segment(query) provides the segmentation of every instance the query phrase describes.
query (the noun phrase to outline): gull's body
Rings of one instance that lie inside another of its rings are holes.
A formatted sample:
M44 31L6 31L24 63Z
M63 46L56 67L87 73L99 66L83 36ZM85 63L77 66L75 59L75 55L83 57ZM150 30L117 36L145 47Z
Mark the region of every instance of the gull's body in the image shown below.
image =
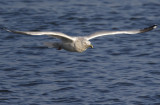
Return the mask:
M75 36L74 41L62 41L58 43L51 43L49 42L44 44L47 46L52 48L53 47L57 48L58 50L62 49L73 52L82 52L86 50L86 49L90 47L93 48L93 46L92 46L90 41L86 40L86 38L82 37L76 37Z
M47 45L49 47L53 47L59 49L59 50L62 49L73 52L82 52L86 50L86 49L90 47L93 48L93 46L89 40L90 40L97 37L108 35L125 34L136 34L145 32L150 31L157 27L157 25L154 25L143 29L134 30L124 31L109 31L97 32L92 34L88 36L80 37L75 37L69 36L63 33L59 32L39 32L23 31L19 31L9 30L5 28L2 29L5 29L7 31L19 34L32 35L47 35L57 38L61 40L61 42L50 43L50 42L44 44Z

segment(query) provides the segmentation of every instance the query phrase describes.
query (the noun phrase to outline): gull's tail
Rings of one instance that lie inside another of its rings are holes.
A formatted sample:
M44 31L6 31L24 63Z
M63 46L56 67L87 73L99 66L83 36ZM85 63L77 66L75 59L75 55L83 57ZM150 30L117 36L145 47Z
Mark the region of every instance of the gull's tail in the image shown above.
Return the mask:
M56 43L55 41L55 43L49 42L44 42L44 45L48 47L49 48L57 48L59 51L61 48L60 43Z

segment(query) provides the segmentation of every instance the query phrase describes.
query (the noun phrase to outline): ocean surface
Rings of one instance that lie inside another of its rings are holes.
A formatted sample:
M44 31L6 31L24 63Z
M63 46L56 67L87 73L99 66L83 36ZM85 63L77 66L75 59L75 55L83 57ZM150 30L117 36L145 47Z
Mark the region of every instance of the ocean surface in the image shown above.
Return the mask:
M133 35L118 35L99 37L92 40L91 41L94 46L94 49L89 49L82 53L70 52L63 50L58 50L44 46L43 42L54 42L59 40L46 36L28 36L11 33L1 30L0 31L0 105L160 105L160 26L155 30L145 33ZM154 24L160 25L160 0L0 0L0 27L8 27L9 29L25 31L59 31L72 36L81 36L88 35L94 32L105 30L111 31L118 30L128 30L145 28Z

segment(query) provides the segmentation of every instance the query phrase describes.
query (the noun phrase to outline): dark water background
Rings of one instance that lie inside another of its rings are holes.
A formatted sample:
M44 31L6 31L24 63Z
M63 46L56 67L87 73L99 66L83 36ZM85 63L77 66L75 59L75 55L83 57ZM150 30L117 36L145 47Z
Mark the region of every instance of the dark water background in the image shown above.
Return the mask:
M89 49L82 53L76 53L68 52L63 50L59 51L55 49L50 49L44 46L42 42L58 41L46 36L26 36L0 31L0 105L160 105L160 29L159 28L147 33L132 35L121 35L101 37L92 40L92 44L94 45L94 49ZM2 0L0 2L0 24L16 30L56 31L60 31L73 36L83 35L87 35L96 31L105 30L116 30L137 29L146 27L155 24L160 25L160 0Z

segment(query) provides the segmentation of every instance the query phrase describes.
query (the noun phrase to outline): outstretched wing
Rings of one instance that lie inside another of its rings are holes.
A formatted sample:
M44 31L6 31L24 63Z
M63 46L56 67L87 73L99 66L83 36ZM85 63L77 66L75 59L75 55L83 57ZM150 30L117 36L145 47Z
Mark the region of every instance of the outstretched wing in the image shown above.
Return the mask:
M75 37L72 37L60 32L38 32L26 31L22 31L8 30L10 29L2 28L5 30L9 32L17 33L18 34L31 35L48 35L62 40L63 41L75 41Z
M136 34L145 32L150 31L157 27L157 25L154 25L143 29L135 30L121 31L107 31L97 32L92 34L88 36L85 37L87 38L85 39L90 40L94 38L107 35L111 35L122 34Z

